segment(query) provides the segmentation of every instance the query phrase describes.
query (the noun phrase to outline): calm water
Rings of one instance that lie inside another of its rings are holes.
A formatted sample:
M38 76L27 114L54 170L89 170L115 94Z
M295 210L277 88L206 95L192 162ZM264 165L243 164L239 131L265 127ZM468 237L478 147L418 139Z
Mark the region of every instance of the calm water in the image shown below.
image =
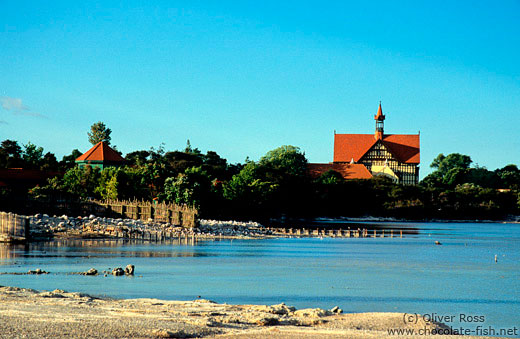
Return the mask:
M283 302L298 307L313 307L330 308L338 304L345 312L359 312L376 311L452 315L459 319L459 314L485 316L485 326L497 328L520 327L520 224L436 223L381 223L363 224L350 224L351 228L366 227L405 229L405 238L290 239L201 241L195 245L172 243L154 244L117 241L57 241L18 246L0 245L0 272L26 272L30 269L41 268L53 274L39 276L19 275L0 275L0 284L45 290L61 289L122 298L148 297L167 299L191 300L199 296L220 302L235 303L271 304ZM66 273L89 270L92 266L100 271L133 263L136 267L136 277L90 276L71 275ZM455 321L449 325L471 326ZM440 241L442 246L435 246L434 240ZM494 254L498 254L498 263L494 262Z

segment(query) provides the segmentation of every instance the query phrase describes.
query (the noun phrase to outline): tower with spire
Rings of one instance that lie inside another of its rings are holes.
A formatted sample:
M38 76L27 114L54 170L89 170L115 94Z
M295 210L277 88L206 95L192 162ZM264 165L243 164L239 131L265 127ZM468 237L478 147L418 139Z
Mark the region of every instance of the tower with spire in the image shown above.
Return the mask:
M375 135L375 139L378 140L382 140L384 135L384 124L385 116L382 112L381 102L380 100L378 111L374 118L376 122Z

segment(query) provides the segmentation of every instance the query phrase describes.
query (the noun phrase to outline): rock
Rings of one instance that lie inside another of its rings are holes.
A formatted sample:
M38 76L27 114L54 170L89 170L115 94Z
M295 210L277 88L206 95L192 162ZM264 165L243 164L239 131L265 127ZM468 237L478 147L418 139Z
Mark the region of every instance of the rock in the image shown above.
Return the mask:
M442 245L439 241L435 241L435 244L438 245Z
M118 267L119 268L115 268L112 270L112 274L115 276L121 276L125 274L125 272L122 268Z
M300 317L305 317L316 318L333 315L333 313L329 311L317 308L313 309L311 308L307 308L309 309L304 309L298 310L294 312L295 316Z
M295 311L296 309L295 307L291 306L287 306L283 303L281 303L281 304L269 306L265 305L262 305L254 306L254 310L262 312L265 312L280 315L285 315Z
M83 275L97 275L98 273L98 271L96 269L92 268L87 271L83 273L85 274Z
M337 306L334 307L329 311L336 314L340 314L343 313L343 310L341 309Z
M90 219L92 220L96 218L96 216L92 214L89 216L89 220Z
M157 329L152 331L152 336L156 338L189 338L193 337L193 334L184 332L183 330L177 331L172 331L164 329Z
M67 292L58 289L51 292L43 292L39 293L40 298L41 297L48 298L67 298L62 294Z
M262 326L269 326L278 325L279 323L279 319L275 317L266 317L259 319L256 323L257 325Z
M133 265L127 265L125 269L125 274L128 275L134 275L134 270L135 266Z
M39 268L35 270L29 270L27 274L37 274L35 275L43 274L47 274L50 272L47 272Z

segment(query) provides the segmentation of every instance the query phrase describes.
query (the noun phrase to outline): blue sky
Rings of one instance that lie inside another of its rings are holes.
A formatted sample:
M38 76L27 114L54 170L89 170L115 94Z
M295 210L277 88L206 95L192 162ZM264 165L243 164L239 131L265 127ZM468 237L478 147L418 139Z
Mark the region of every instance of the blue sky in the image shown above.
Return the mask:
M374 117L380 99L386 116L385 133L421 134L421 178L430 171L429 165L437 154L457 152L470 155L476 164L493 169L512 163L520 163L520 1L384 1L362 2L334 1L221 1L8 1L0 0L0 139L14 139L23 144L30 141L61 157L75 148L85 151L89 148L87 133L92 122L103 121L113 130L112 141L123 153L158 146L163 142L167 150L184 149L187 139L202 151L213 150L232 162L242 162L248 156L255 161L272 148L288 144L298 146L305 152L310 162L331 162L333 150L333 133L373 133Z

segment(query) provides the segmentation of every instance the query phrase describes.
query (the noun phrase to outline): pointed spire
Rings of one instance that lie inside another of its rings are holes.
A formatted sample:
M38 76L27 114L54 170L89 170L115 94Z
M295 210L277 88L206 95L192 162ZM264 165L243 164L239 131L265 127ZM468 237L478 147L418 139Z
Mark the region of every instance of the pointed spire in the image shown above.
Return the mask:
M380 101L377 113L375 117L373 118L376 120L383 120L385 119L385 115L384 117L382 110L381 101Z

